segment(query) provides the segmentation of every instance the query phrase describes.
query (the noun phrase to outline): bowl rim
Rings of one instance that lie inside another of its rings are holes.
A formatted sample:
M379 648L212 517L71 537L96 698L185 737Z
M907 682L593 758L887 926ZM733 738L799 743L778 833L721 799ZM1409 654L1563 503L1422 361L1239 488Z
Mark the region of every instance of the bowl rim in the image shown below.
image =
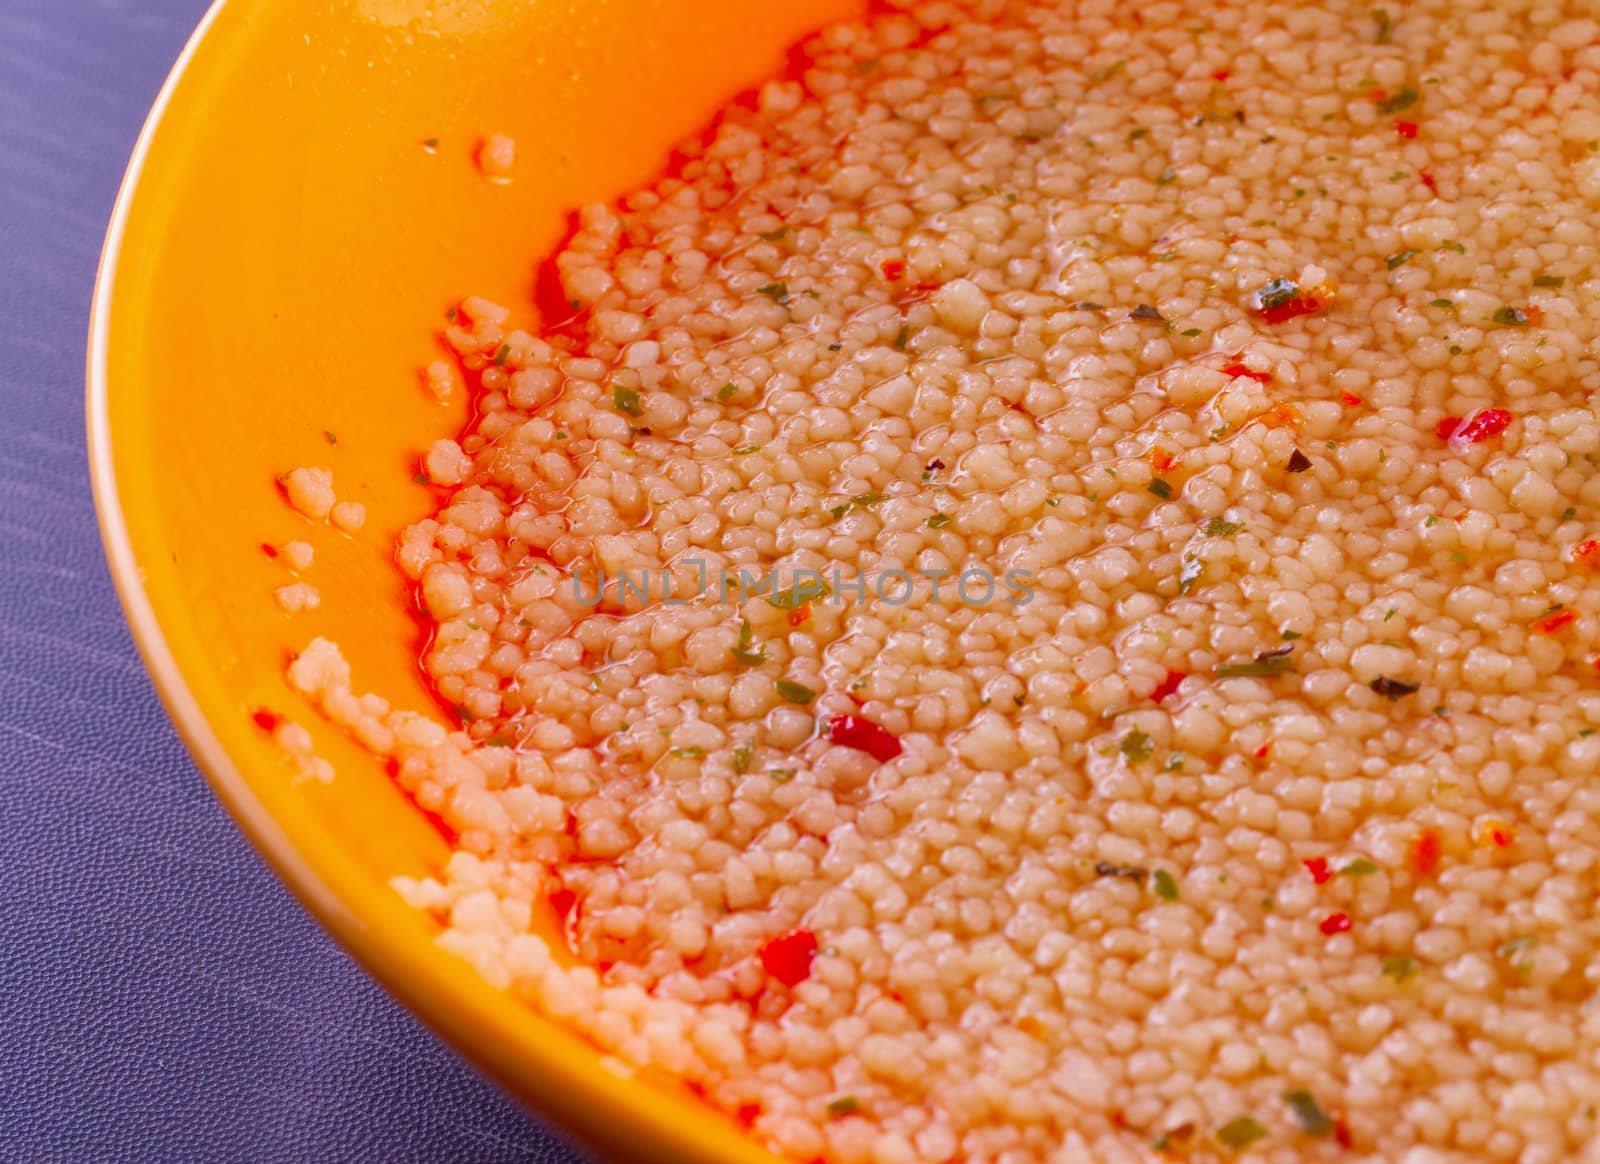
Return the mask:
M201 49L224 15L242 8L228 0L211 0L168 72L144 120L117 191L97 265L88 323L84 396L89 477L106 564L134 643L160 701L208 786L263 861L345 953L432 1034L562 1142L589 1157L596 1148L622 1159L695 1159L710 1164L781 1164L780 1159L746 1136L712 1128L723 1119L710 1108L686 1111L663 1095L646 1102L629 1102L615 1088L636 1086L608 1066L611 1057L572 1031L587 1051L578 1072L564 1076L553 1070L524 1074L515 1055L496 1039L470 1036L471 1018L448 992L427 989L442 984L436 972L404 970L413 941L368 926L297 845L279 819L260 801L224 746L185 677L145 588L118 482L111 419L110 351L114 291L141 182L166 115ZM567 1025L532 1008L538 1020L560 1032L571 1032ZM477 981L485 995L498 993L490 983Z

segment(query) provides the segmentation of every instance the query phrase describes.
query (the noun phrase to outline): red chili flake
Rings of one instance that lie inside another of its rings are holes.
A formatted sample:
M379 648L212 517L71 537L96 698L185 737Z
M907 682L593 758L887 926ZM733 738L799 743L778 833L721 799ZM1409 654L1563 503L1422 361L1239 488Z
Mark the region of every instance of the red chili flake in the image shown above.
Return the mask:
M1361 406L1363 402L1361 398L1349 392L1341 392L1340 397L1340 403L1347 407L1357 407Z
M1511 824L1497 819L1490 819L1481 823L1478 829L1478 841L1481 846L1507 850L1516 842L1516 830Z
M1430 876L1437 872L1442 860L1442 835L1437 829L1429 828L1420 832L1411 845L1411 859L1413 867L1418 875L1424 877Z
M1593 567L1600 564L1600 542L1590 539L1576 544L1571 551L1572 561L1583 563Z
M261 551L270 559L276 559L279 555L279 551L269 543L263 542L260 546Z
M1418 135L1419 127L1417 123L1403 121L1395 122L1395 129L1399 136L1408 140L1412 140L1416 139Z
M1542 308L1536 305L1531 305L1523 309L1523 313L1529 325L1534 326L1538 326L1542 324L1544 315Z
M257 709L252 714L252 719L256 726L262 730L269 733L275 732L281 721L279 716L266 709Z
M1323 307L1321 300L1314 297L1301 295L1279 306L1261 309L1260 314L1269 323L1280 323L1302 316L1313 315Z
M809 930L800 929L770 940L762 946L757 953L767 973L785 985L793 988L808 977L812 961L818 949L818 940Z
M1221 369L1224 374L1234 378L1243 377L1248 378L1262 384L1268 383L1274 378L1270 372L1262 372L1251 369L1240 361L1236 360L1226 365Z
M810 621L812 614L810 603L806 603L787 614L787 623L793 627L799 627Z
M1435 178L1430 174L1425 172L1420 175L1420 179L1423 185L1432 192L1437 193L1437 183Z
M1265 760L1269 755L1271 748L1271 742L1269 741L1258 748L1255 753L1255 758L1261 760Z
M832 742L868 753L880 762L887 762L900 755L903 749L900 740L887 729L863 717L852 715L838 715L830 718L828 728L829 738Z
M1329 936L1350 931L1352 927L1352 922L1349 916L1343 913L1332 913L1319 924L1320 931Z
M1389 95L1386 90L1376 88L1368 91L1367 96L1369 100L1375 103L1380 103L1386 100Z
M1214 79L1220 83L1225 82L1231 78L1231 71L1227 70L1219 70L1213 74Z
M739 1105L736 1109L735 1115L738 1122L747 1127L753 1125L763 1112L759 1103L748 1102Z
M1541 633L1553 635L1577 620L1578 616L1577 612L1569 609L1561 609L1537 620L1533 625L1535 630Z
M1440 438L1459 444L1473 444L1480 443L1504 432L1515 417L1508 411L1497 408L1481 409L1465 420L1458 417L1447 417L1439 422L1436 431Z
M882 262L881 269L883 276L887 281L894 282L901 280L905 276L906 266L905 261L900 259L890 259Z
M1165 449L1158 446L1152 449L1150 455L1152 466L1157 475L1163 475L1169 472L1176 464L1176 458Z
M1348 1149L1353 1146L1353 1136L1344 1117L1338 1117L1335 1122L1334 1133L1336 1142L1343 1148Z
M1152 698L1157 704L1177 691L1183 679L1187 677L1185 673L1172 670L1168 670L1165 677L1152 693Z
M1302 863L1310 874L1315 884L1321 885L1327 882L1334 874L1330 869L1326 858L1319 857L1310 859L1304 859Z
M569 916L576 902L576 895L571 889L559 888L551 892L548 899L551 906L558 917L565 919Z

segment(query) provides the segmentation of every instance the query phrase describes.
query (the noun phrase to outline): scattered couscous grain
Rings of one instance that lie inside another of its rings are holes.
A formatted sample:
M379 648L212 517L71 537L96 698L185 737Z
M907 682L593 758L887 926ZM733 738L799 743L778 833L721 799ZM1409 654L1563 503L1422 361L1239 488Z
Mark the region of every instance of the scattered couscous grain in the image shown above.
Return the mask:
M468 299L445 331L478 404L472 427L424 456L441 508L402 536L398 556L433 627L424 662L455 727L356 694L338 649L318 639L291 666L293 684L394 768L400 785L457 838L446 868L399 889L442 923L441 945L626 1062L683 1077L779 1153L846 1164L1214 1159L1558 1163L1594 1157L1600 1084L1600 594L1582 548L1599 536L1600 22L1579 0L1151 4L904 1L807 41L796 73L733 109L657 184L585 210L557 265L575 321L545 335L515 329L505 308ZM290 476L290 499L327 515L333 490ZM565 916L563 939L533 930L538 902Z
M311 467L303 467L292 470L281 479L285 494L291 506L303 515L315 521L321 521L327 519L337 500L333 485L333 473L329 470Z
M297 572L304 572L312 566L314 559L314 548L308 542L296 540L288 543L282 547L281 554L284 561L291 569Z
M297 613L316 609L320 606L321 598L319 590L308 582L294 582L277 588L274 593L278 605L284 612Z
M477 158L479 167L483 174L494 181L508 181L515 167L515 142L513 138L501 133L494 133L485 138L479 146Z
M330 512L329 519L332 525L346 533L357 533L364 525L366 520L366 511L364 506L357 502L342 501L335 504Z

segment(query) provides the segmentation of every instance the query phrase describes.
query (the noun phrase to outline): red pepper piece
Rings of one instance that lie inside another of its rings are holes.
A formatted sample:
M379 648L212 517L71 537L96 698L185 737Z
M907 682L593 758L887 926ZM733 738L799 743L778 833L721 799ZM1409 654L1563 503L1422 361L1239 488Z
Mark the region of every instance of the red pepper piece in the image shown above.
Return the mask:
M1357 407L1361 406L1363 402L1361 398L1349 392L1341 392L1340 397L1340 403L1347 407Z
M1552 613L1538 620L1533 624L1536 631L1546 634L1555 634L1578 619L1578 613L1569 609L1563 609Z
M810 967L818 948L818 940L809 930L799 929L768 941L760 949L758 953L763 966L772 977L792 988L809 977Z
M1187 677L1186 673L1168 670L1165 677L1152 693L1152 699L1158 703L1176 692L1183 680Z
M1223 374L1233 377L1246 377L1262 384L1269 383L1273 378L1272 373L1256 371L1249 368L1240 361L1235 360L1226 365L1221 369Z
M829 737L832 742L866 752L880 762L887 762L900 755L903 749L900 740L887 729L863 717L852 715L836 715L829 720Z
M1437 193L1437 183L1435 178L1429 173L1421 173L1420 178L1423 185L1432 192Z
M1319 925L1319 929L1327 936L1350 931L1352 927L1352 922L1349 916L1343 913L1334 913L1325 918Z
M279 555L279 551L269 543L263 542L260 546L261 551L270 559L276 559Z
M279 716L267 709L257 709L252 714L252 719L256 726L262 730L270 733L275 732L281 721Z
M1414 840L1411 847L1412 865L1419 876L1426 877L1436 873L1442 860L1442 836L1438 829L1429 828L1423 830Z
M906 261L899 259L890 259L882 262L881 269L884 279L891 282L898 281L904 277L906 269Z
M1335 874L1329 869L1328 861L1323 857L1304 859L1301 863L1306 867L1316 885L1321 885L1327 882Z
M1452 442L1477 444L1497 436L1505 431L1514 418L1509 411L1497 408L1489 408L1480 410L1460 424L1450 433L1449 438ZM1444 425L1442 421L1439 429L1443 430Z
M1322 302L1317 298L1301 295L1279 306L1263 309L1260 313L1268 323L1281 323L1302 316L1316 314L1322 307Z
M1213 74L1214 79L1220 83L1226 82L1232 76L1231 71L1227 70L1219 70Z
M1418 134L1419 127L1416 123L1403 121L1395 122L1395 128L1400 137L1409 140L1415 140Z

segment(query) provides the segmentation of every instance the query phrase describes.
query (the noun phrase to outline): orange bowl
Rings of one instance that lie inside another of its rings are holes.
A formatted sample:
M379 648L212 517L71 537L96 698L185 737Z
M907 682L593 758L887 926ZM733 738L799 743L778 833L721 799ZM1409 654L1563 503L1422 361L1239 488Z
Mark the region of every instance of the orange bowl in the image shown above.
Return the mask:
M427 709L433 698L418 669L419 631L392 551L398 530L429 512L429 493L411 480L419 450L463 425L466 402L442 407L422 391L420 369L438 357L445 307L465 294L487 295L532 319L538 261L558 244L574 207L613 196L658 172L673 144L699 130L720 103L783 66L785 48L810 28L855 9L854 0L788 0L784 4L696 0L333 0L269 5L230 0L212 8L164 87L133 155L106 240L95 298L88 361L91 462L103 536L131 628L170 713L223 803L301 900L363 964L432 1027L509 1090L606 1151L628 1158L744 1162L773 1159L733 1124L672 1087L626 1077L571 1031L485 985L467 965L435 947L435 923L400 902L388 880L437 869L446 844L370 755L320 721L284 681L285 659L319 634L339 642L364 685L400 705ZM370 520L354 538L305 524L282 503L273 478L301 464L332 468L341 496L365 503ZM314 542L321 609L291 617L272 601L287 572L260 549L296 537ZM263 707L305 725L338 773L331 783L304 781L252 716ZM509 184L485 181L473 152L491 131L515 138L519 163Z

